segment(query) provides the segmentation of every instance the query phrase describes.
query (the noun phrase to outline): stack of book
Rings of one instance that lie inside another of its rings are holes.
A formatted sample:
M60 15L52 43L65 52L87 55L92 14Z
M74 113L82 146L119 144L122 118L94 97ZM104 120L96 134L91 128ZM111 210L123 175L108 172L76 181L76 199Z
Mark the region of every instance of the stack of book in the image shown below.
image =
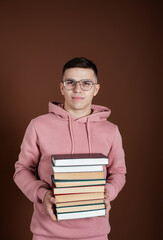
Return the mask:
M56 204L55 208L56 214L58 220L74 219L101 216L105 216L104 190L106 182L104 175L103 165L108 164L108 159L105 155L101 154L72 154L70 155L52 155L52 170L53 168L52 182L53 192L56 199Z

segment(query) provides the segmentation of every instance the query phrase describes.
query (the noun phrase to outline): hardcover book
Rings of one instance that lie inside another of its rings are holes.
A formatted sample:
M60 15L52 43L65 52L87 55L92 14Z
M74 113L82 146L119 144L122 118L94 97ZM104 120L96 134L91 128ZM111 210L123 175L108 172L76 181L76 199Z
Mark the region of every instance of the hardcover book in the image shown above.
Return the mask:
M62 207L56 207L56 209L57 213L70 212L85 211L92 210L103 209L105 208L105 204L103 203L99 204L97 204L83 205L72 206Z
M104 199L97 199L93 200L89 200L79 201L66 202L60 203L56 203L56 207L62 207L73 206L77 206L81 205L79 206L85 205L98 204L102 204L106 203L104 201Z
M99 171L103 171L103 169L102 165L98 165L86 166L59 166L61 167L57 166L53 166L52 164L52 168L55 173L58 172L62 173L65 172L65 173L68 172L90 172Z
M91 154L64 154L60 155L60 154L55 155L55 154L51 156L53 166L72 166L77 165L75 166L86 165L103 165L108 164L108 157L103 154L99 153L93 153Z
M76 201L89 200L100 199L104 199L104 192L97 192L93 193L84 193L72 194L56 195L55 196L56 201L57 203L60 202L67 202Z
M87 187L83 186L85 187L78 187L62 188L54 188L53 191L54 195L60 194L64 194L79 193L84 193L99 192L104 192L104 186L85 186Z
M73 180L86 179L84 180L91 179L104 179L104 171L100 171L102 172L82 172L66 173L55 173L54 171L54 177L55 179L68 180L68 179L71 180L69 179Z
M94 217L101 216L105 216L105 209L101 209L97 210L83 211L78 212L64 213L58 213L57 215L57 219L60 220L72 219L85 218Z
M96 185L96 186L100 185L104 185L106 184L106 180L104 179L90 179L84 180L86 179L74 180L60 180L54 179L54 177L52 174L52 181L55 187L61 188L72 187L87 186Z

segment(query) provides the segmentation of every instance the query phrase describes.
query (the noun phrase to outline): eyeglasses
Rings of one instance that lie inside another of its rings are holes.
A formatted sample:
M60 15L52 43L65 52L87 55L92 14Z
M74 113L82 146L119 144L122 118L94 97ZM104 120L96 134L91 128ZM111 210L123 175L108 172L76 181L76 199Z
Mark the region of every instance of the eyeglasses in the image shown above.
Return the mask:
M68 89L68 91L71 90L75 89L77 83L79 83L80 87L82 90L87 91L92 90L90 89L94 86L92 85L96 85L98 83L94 83L90 80L84 80L86 79L82 80L76 81L72 79L68 79L64 81L63 80L63 84L67 91Z

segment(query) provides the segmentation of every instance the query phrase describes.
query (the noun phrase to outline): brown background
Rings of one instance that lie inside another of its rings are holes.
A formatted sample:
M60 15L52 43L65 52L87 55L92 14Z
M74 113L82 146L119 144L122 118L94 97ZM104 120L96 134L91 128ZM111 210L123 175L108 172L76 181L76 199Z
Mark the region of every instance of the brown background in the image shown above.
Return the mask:
M1 240L28 240L32 238L29 227L32 211L32 204L19 190L13 182L14 164L17 159L19 149L26 127L31 119L41 114L47 113L47 103L52 100L62 100L58 86L61 79L61 73L62 65L68 60L77 56L84 56L93 60L97 64L99 71L99 79L101 83L101 90L94 103L107 106L113 111L109 120L119 125L126 154L126 162L128 171L127 178L127 184L118 197L112 203L112 209L110 215L112 230L110 234L110 240L145 240L161 239L161 173L161 123L161 89L160 85L161 79L160 53L161 43L161 6L158 1L72 1L33 1L34 3L27 1L1 1L0 5L1 9L0 17L1 37L0 49L1 61L0 81L1 99L1 196Z

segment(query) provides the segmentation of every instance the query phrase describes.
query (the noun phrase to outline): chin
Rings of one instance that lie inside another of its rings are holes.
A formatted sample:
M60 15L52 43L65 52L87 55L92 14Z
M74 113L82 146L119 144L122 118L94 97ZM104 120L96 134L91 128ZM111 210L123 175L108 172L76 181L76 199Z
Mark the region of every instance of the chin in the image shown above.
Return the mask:
M76 110L82 110L84 108L81 106L73 106L73 109Z
M81 110L85 108L86 107L80 104L73 104L72 107L74 110Z

